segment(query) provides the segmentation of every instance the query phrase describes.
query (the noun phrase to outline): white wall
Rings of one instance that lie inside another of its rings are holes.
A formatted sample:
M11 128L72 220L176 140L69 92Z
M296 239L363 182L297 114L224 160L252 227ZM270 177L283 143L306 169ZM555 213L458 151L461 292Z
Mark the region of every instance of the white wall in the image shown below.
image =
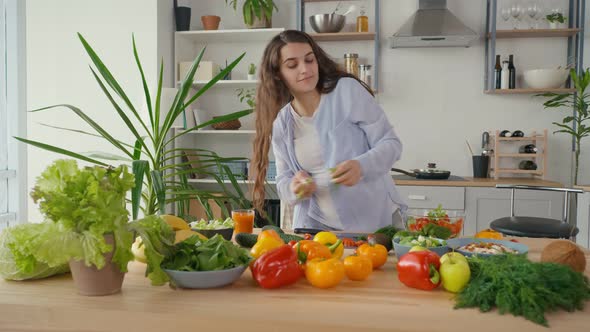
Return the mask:
M65 103L77 106L102 125L115 137L132 144L134 140L98 86L88 67L91 62L75 33L80 32L104 61L127 93L132 102L139 108L143 105L143 89L133 56L131 36L134 34L144 71L151 85L157 82L157 71L160 57L164 55L166 63L170 64L170 55L159 46L166 44L158 41L158 36L166 37L165 26L170 19L158 15L165 12L166 4L172 7L172 1L160 0L130 0L79 1L75 0L27 0L27 102L29 110L54 104ZM80 152L89 151L104 151L115 152L108 143L97 139L42 126L38 123L85 130L92 130L82 120L65 108L28 114L28 138ZM32 147L28 147L28 176L30 188L34 185L35 179L49 163L61 156ZM29 221L40 221L41 217L36 206L32 202L29 206Z
M404 153L398 167L407 169L425 167L428 162L436 162L438 167L451 170L454 175L472 176L471 159L464 140L468 139L477 154L480 150L481 135L484 130L509 129L526 131L548 128L551 133L555 128L551 123L571 114L569 108L559 111L542 109L543 98L529 95L484 95L484 42L482 38L469 48L390 49L388 39L418 9L418 0L381 0L380 27L382 44L380 51L380 90L378 99L404 143ZM504 40L498 41L498 53L505 57L509 54L515 54L516 67L520 75L527 69L565 65L567 51L565 38L549 39L524 39ZM548 178L568 185L571 174L571 138L564 134L549 135ZM202 29L199 15L211 14L222 16L220 29L243 28L242 17L221 1L216 3L197 1L192 1L193 15L191 29ZM482 36L485 29L485 1L447 0L449 9L465 23ZM295 0L278 0L279 11L273 15L273 27L296 28ZM344 52L359 51L362 57L367 48L366 42L322 43L321 45L335 58L340 59ZM306 15L320 13L336 6L336 1L322 4L309 3ZM567 13L567 0L546 0L541 2L546 8L560 7ZM581 166L579 183L590 183L590 166ZM584 143L582 164L590 164L590 138ZM348 15L347 22L353 23L359 11ZM369 14L370 26L374 23L371 10ZM499 7L504 6L505 1L499 0ZM499 22L499 28L505 27L505 22ZM343 2L343 9L349 4L354 2ZM355 1L358 6L363 1Z

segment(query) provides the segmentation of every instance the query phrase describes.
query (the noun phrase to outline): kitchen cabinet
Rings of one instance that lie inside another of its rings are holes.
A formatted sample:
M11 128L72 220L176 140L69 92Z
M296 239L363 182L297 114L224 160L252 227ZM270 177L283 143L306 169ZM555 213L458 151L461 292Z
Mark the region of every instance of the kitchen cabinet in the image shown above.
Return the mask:
M496 219L510 215L510 190L492 188L472 187L466 187L466 218L464 228L464 234L470 235L489 227L490 222ZM556 192L521 190L515 190L515 215L552 218L561 220L563 213L563 202L564 198L563 193Z
M585 186L578 186L579 189L582 189L586 192L577 195L577 211L576 215L577 225L579 229L579 232L576 238L576 242L586 248L590 248L590 184Z

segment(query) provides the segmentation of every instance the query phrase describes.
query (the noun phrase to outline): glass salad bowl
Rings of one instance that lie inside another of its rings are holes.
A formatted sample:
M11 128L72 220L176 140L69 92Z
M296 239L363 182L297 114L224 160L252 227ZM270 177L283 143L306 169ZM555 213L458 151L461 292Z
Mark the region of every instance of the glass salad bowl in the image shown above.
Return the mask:
M443 238L438 232L431 234L433 226L426 226L430 224L444 227L450 231L450 236L447 238L454 238L461 234L464 222L464 218L465 216L463 211L451 210L444 210L440 205L435 209L409 209L406 211L405 224L407 230L416 232L421 231L428 231L427 233L436 237ZM424 230L425 226L430 229Z

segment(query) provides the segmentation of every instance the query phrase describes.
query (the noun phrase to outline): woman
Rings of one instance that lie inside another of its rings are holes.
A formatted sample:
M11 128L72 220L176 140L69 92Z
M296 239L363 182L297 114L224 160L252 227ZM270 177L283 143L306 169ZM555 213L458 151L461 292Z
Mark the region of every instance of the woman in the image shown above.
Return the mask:
M272 142L277 170L276 180L279 197L294 206L293 227L368 232L392 224L392 213L397 209L405 210L406 206L401 199L389 174L389 169L401 157L402 145L385 115L367 86L352 75L342 71L312 39L308 34L293 30L286 30L273 38L264 50L256 99L256 132L252 165L255 176L254 195L254 205L260 211L264 202L264 182L268 165L268 154Z

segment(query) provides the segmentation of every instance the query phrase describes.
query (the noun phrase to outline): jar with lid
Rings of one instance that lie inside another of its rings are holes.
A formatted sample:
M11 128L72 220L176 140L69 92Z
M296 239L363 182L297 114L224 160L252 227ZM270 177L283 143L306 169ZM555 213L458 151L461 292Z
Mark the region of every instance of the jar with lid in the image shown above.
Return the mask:
M359 79L365 83L368 87L372 89L372 74L371 70L372 66L367 64L360 64L359 67Z
M345 71L357 77L359 77L358 68L358 54L356 53L345 53L344 56L344 61Z
M368 32L368 18L365 13L365 8L363 4L360 9L360 14L357 18L356 25L356 31L359 32Z

